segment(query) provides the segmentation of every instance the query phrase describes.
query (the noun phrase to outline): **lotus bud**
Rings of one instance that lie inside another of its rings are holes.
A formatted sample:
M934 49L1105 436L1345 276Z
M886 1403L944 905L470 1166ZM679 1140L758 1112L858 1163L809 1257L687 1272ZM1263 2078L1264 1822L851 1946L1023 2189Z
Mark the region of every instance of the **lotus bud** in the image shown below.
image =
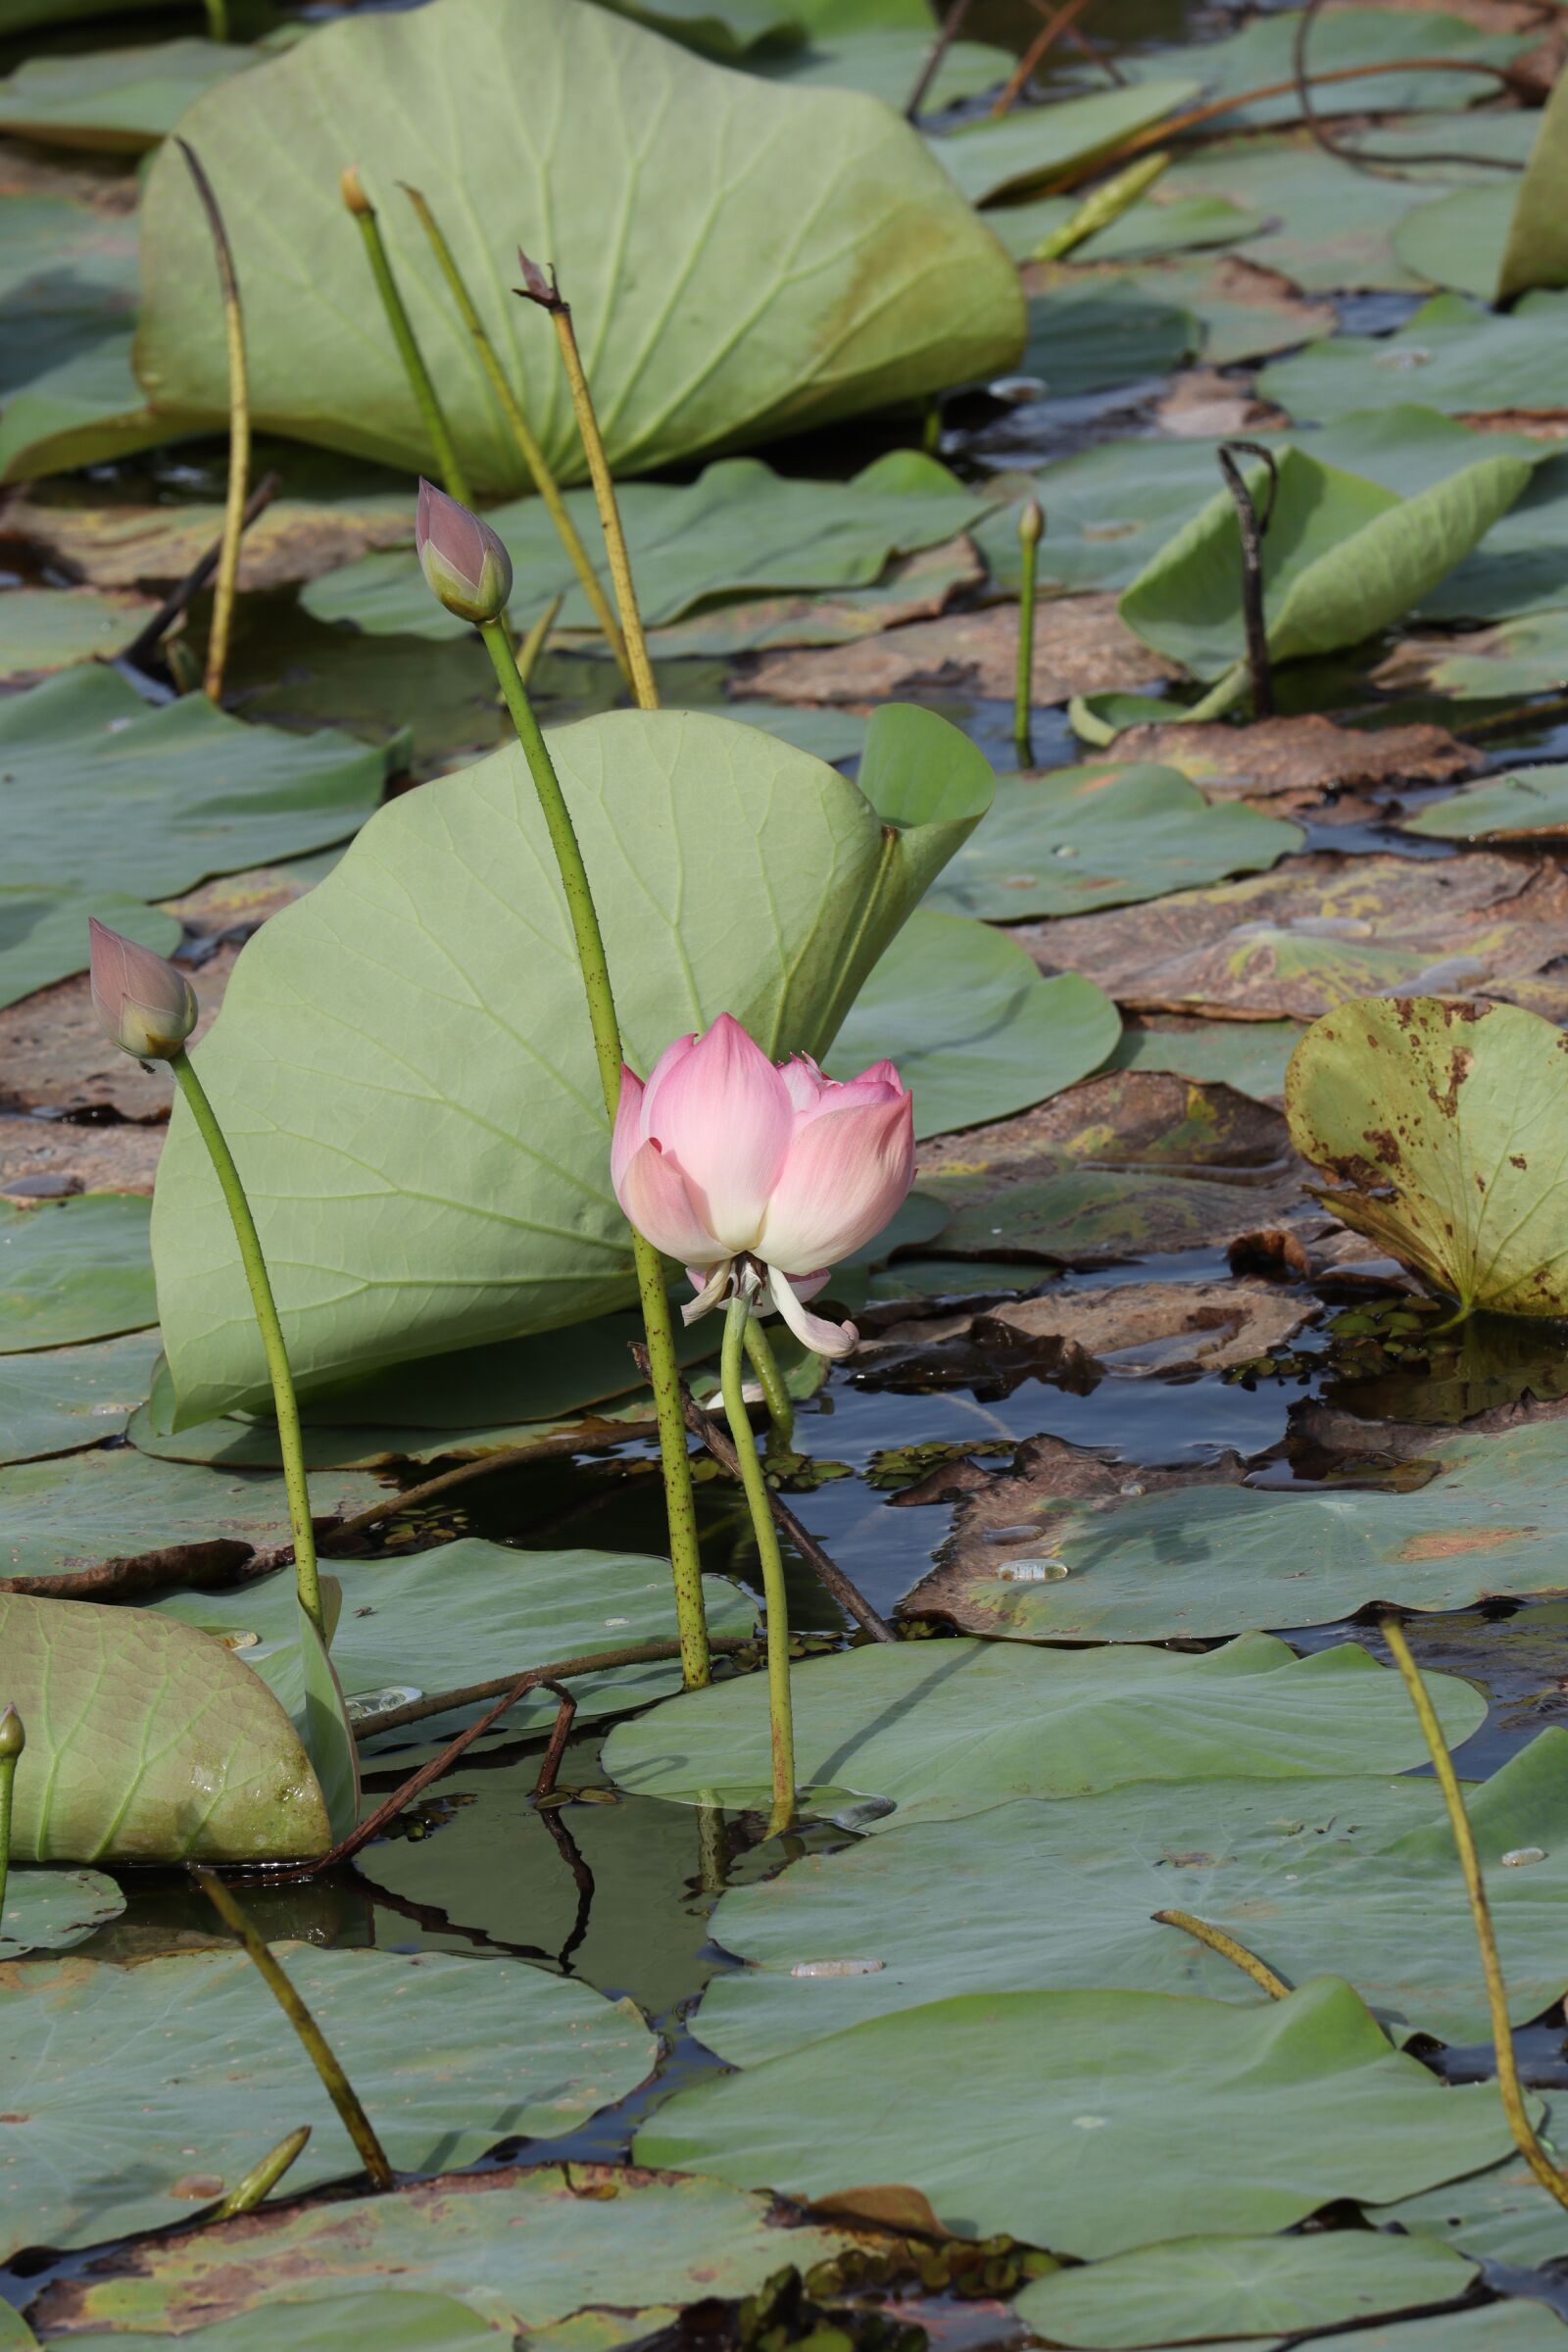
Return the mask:
M344 168L340 175L340 192L346 208L355 216L373 215L373 208L364 188L359 167L352 164Z
M142 1061L172 1059L180 1051L199 1019L197 1000L188 980L172 962L89 917L91 996L95 1013L108 1038L128 1054Z
M552 270L549 275L518 247L518 265L524 283L514 291L525 298L533 301L549 311L564 308Z
M492 528L463 505L421 478L418 491L416 543L427 586L448 611L476 627L496 620L505 612L513 587L513 566L504 544Z
M25 1735L22 1718L14 1705L8 1704L0 1715L0 1761L13 1761L23 1753L25 1745Z
M1038 546L1045 528L1045 515L1038 499L1031 498L1020 514L1017 527L1020 541L1027 547Z

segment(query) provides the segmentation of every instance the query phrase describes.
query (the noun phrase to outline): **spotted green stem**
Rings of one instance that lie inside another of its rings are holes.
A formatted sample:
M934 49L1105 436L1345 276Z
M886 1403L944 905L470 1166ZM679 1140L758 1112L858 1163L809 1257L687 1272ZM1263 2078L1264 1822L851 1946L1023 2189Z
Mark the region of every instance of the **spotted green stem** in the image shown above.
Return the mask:
M728 1302L721 1359L722 1396L760 1561L764 1588L771 1747L772 1806L769 1835L780 1835L791 1827L795 1808L795 1770L790 1674L790 1637L784 1569L765 1481L744 1400L744 1361L751 1305L744 1296L735 1296Z

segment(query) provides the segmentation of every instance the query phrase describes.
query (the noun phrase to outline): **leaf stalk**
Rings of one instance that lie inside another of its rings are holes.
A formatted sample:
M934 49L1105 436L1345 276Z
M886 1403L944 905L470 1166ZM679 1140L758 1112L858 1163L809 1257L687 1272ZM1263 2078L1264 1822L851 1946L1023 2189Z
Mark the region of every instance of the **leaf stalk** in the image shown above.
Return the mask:
M229 461L225 512L219 558L203 685L204 693L216 704L220 701L231 633L242 537L246 526L251 439L251 424L243 311L231 244L212 184L194 149L182 137L175 141L187 165L208 223L216 256L225 323L230 416Z

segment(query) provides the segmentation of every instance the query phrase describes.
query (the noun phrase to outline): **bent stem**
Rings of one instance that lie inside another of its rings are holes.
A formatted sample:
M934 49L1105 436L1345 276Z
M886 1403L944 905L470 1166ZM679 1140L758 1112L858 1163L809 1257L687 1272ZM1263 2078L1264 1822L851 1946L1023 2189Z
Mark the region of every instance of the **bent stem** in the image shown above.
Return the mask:
M403 182L405 190L425 232L481 365L538 494L551 518L613 658L627 685L634 685L627 650L606 592L514 390L508 377L450 247L422 192Z
M1164 1909L1151 1915L1154 1922L1178 1928L1234 1964L1273 1999L1286 1998L1292 1988L1261 1960L1227 1933L1182 1910Z
M233 1895L211 1869L197 1865L192 1872L197 1883L230 1930L239 1936L249 1956L292 2025L352 2139L374 2188L387 2191L394 2186L394 2175L381 2143L344 2071L313 2015L283 1969Z
M769 1336L759 1318L750 1316L746 1325L746 1350L762 1391L777 1447L786 1453L794 1449L794 1403L772 1348Z
M232 1222L269 1369L283 1467L293 1542L297 1590L301 1603L325 1648L327 1638L321 1599L297 1401L283 1335L259 1236L239 1173L208 1096L184 1049L171 1056L171 1066L212 1159Z
M565 896L584 987L605 1106L612 1124L619 1100L622 1053L605 947L580 848L563 791L502 621L486 622L481 631L524 755L548 829ZM672 1325L662 1261L650 1243L632 1229L633 1257L651 1364L664 1487L684 1681L688 1689L708 1684L710 1672L695 1509Z
M1411 1697L1443 1795L1466 1888L1480 1951L1494 2043L1498 2089L1512 2137L1534 2176L1561 2207L1568 2209L1568 2179L1550 2159L1532 2126L1519 2081L1504 1982L1481 1865L1458 1781L1437 1714L1397 1619L1384 1616L1379 1626Z
M746 1329L751 1317L750 1301L738 1295L728 1301L721 1360L721 1383L724 1404L761 1565L765 1600L773 1803L768 1835L780 1835L791 1827L795 1808L795 1768L789 1664L789 1625L784 1570L764 1478L743 1397Z
M448 494L469 508L474 504L451 432L391 266L374 207L364 191L357 166L346 167L341 179L343 201L358 222L376 287Z
M242 536L245 528L251 440L246 353L243 315L231 245L211 182L195 151L182 137L177 139L208 222L216 254L225 322L230 415L229 465L225 510L203 685L204 693L216 704L221 697L232 621Z

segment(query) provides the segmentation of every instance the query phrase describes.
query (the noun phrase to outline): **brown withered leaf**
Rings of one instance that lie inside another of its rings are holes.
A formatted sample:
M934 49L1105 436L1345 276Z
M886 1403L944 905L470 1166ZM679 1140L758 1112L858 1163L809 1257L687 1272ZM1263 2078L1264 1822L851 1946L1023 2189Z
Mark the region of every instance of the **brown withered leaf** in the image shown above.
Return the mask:
M1216 368L1200 367L1188 368L1178 375L1154 409L1154 419L1163 432L1179 438L1221 438L1244 432L1288 428L1290 420L1284 412L1256 397L1249 384Z
M902 626L848 645L768 656L731 683L731 692L790 703L869 704L930 688L1010 701L1017 671L1018 607L1008 603ZM1102 688L1133 688L1181 674L1176 667L1142 644L1121 621L1113 595L1092 595L1054 599L1038 610L1032 677L1033 703L1040 708Z
M1289 1139L1281 1112L1223 1086L1198 1083L1169 1072L1109 1069L1008 1120L931 1140L920 1147L918 1181L970 1173L1026 1172L1042 1161L1073 1160L1119 1167L1146 1166L1266 1171L1290 1157Z
M88 976L82 973L0 1010L0 1111L112 1112L126 1120L167 1123L172 1089L168 1069L159 1063L148 1068L113 1045L105 1035L93 1010ZM239 950L235 947L219 948L204 964L186 971L201 1008L192 1042L198 1041L215 1018Z
M1411 724L1373 731L1341 725L1321 714L1272 718L1240 727L1226 723L1145 725L1121 733L1115 747L1117 760L1152 761L1175 767L1198 783L1209 800L1270 801L1280 795L1317 798L1336 791L1396 790L1402 786L1456 781L1481 772L1486 758L1436 724Z
M22 1114L0 1113L0 1193L20 1199L52 1199L85 1191L151 1193L166 1129L163 1125L145 1125L129 1122L88 1126Z
M648 634L649 648L656 658L713 657L726 659L776 648L839 645L945 612L957 597L983 584L987 569L971 540L963 536L896 561L875 586L833 594L753 597L715 605ZM576 632L562 632L555 642L564 650L601 651L603 640Z
M170 507L71 504L39 488L14 490L0 506L0 539L31 547L77 579L102 587L170 587L184 577L221 534L224 511L219 503L201 503ZM238 585L243 592L307 582L368 552L411 541L413 509L408 494L390 491L324 501L278 498L247 528L242 544Z

